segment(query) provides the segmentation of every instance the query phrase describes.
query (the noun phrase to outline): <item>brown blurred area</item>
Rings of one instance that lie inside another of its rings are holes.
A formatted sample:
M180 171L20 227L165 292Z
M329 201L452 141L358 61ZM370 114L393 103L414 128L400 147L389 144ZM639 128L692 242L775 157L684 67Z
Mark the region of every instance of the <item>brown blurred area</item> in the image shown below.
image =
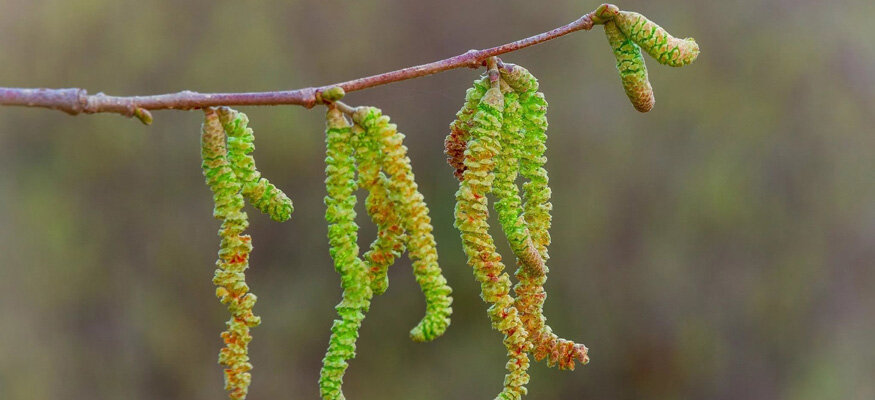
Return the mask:
M531 399L875 399L875 82L875 4L869 0L824 2L805 0L683 2L631 0L617 5L646 15L678 36L695 36L703 51L694 65L677 70L647 60L657 102L651 113L637 114L625 98L602 29L580 33L502 57L527 67L538 76L550 106L549 170L555 199L546 313L556 332L589 345L593 362L571 373L532 365ZM115 115L71 116L48 110L0 107L0 398L5 400L76 399L223 399L221 368L215 363L227 312L215 298L211 280L218 243L210 196L199 167L199 113L159 111L151 128ZM5 1L0 4L0 86L77 87L119 95L153 94L177 91L253 91L295 88L355 78L516 40L566 23L599 5L580 1L319 1L253 2L225 1ZM505 358L500 336L491 328L451 219L456 183L441 151L448 127L477 71L459 70L348 95L349 104L380 106L405 133L420 187L431 209L442 267L455 292L453 323L445 336L430 344L411 343L406 333L422 316L424 305L406 259L390 270L390 291L374 300L344 385L350 399L490 399L500 390ZM257 137L255 156L261 171L295 200L292 221L278 225L249 207L254 249L248 278L264 323L253 331L251 399L317 399L317 376L341 289L328 255L324 214L323 110L294 107L245 108ZM361 212L362 246L375 231Z

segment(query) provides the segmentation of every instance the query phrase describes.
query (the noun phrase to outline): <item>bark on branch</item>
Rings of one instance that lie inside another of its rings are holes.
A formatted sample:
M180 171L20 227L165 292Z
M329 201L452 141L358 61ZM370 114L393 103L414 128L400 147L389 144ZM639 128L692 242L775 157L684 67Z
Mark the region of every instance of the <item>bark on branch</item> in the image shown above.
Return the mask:
M346 93L465 67L480 68L488 58L515 51L560 37L579 30L589 30L594 26L593 11L570 23L543 33L513 42L483 50L470 50L460 55L429 63L330 85L282 91L237 93L201 93L186 91L175 93L145 96L111 96L100 93L90 96L84 89L74 88L55 89L37 88L12 88L0 87L0 105L48 108L63 111L71 115L101 113L116 113L129 117L136 117L145 124L151 123L152 117L148 110L168 109L187 110L215 106L296 105L310 108L322 102L321 93L333 87L341 87Z

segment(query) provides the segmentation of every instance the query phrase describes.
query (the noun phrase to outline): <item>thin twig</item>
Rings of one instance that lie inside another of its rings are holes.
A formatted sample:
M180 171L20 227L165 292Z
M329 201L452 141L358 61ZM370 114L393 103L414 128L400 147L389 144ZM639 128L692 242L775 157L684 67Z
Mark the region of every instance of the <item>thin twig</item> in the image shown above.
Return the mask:
M538 35L484 50L470 50L460 55L429 63L330 85L283 91L239 93L200 93L189 91L167 94L123 97L102 94L88 95L84 89L74 88L55 89L17 88L0 87L0 105L50 108L62 111L72 115L110 112L137 118L148 125L152 118L149 110L173 109L186 110L215 106L298 105L310 108L322 102L320 93L334 87L341 87L346 93L391 83L416 78L463 67L476 68L483 66L486 59L548 41L579 30L590 30L594 24L592 11L571 23Z

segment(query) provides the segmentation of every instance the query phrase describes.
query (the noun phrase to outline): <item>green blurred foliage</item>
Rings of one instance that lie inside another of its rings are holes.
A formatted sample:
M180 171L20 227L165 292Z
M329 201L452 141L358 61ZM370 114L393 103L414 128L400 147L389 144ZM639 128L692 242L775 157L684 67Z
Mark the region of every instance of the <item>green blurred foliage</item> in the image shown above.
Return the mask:
M549 164L556 209L546 315L558 333L590 345L592 362L572 373L533 366L531 399L688 399L875 399L875 264L875 6L870 0L694 2L629 0L619 7L641 12L679 36L695 36L703 51L695 65L673 70L648 60L657 102L653 112L640 115L626 101L600 28L503 57L538 75L550 106ZM151 128L113 115L71 117L47 110L0 107L0 399L214 399L224 397L217 357L225 313L210 284L218 242L210 195L199 170L198 112L157 112ZM573 19L598 5L576 1L313 2L163 1L6 1L0 4L0 84L8 86L78 87L120 95L161 93L187 89L201 91L274 90L334 82L440 58L538 33ZM421 317L423 303L406 261L392 268L390 290L373 301L344 390L352 399L486 399L499 391L505 360L499 334L491 330L451 218L456 182L442 155L442 139L476 72L461 70L348 95L349 103L380 106L406 134L421 189L431 208L443 269L455 291L454 321L446 336L428 345L409 342L406 331ZM258 138L255 155L264 174L294 198L296 211L289 223L277 224L256 212L250 213L255 247L249 279L264 323L253 331L253 398L317 399L317 375L341 289L328 257L323 200L323 113L294 107L246 108ZM374 233L362 212L362 245Z

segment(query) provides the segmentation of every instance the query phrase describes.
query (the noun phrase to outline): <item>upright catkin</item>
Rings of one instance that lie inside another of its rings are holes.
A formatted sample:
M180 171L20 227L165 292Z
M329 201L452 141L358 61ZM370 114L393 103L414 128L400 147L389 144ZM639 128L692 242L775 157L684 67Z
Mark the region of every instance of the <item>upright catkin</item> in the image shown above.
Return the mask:
M425 297L426 303L426 312L424 317L410 332L410 337L415 341L429 341L443 334L449 325L452 299L450 295L452 291L442 274L439 266L435 242L428 208L417 186L406 147L403 143L404 135L398 132L395 124L376 107L359 107L353 115L354 122L362 126L379 145L383 155L382 167L389 180L390 198L397 207L401 223L406 233L407 247L412 263L414 275Z
M231 399L238 400L245 398L251 379L249 372L252 368L247 351L248 344L251 340L250 328L260 324L260 318L253 314L252 309L256 301L256 296L248 291L244 273L248 266L248 258L252 248L250 236L241 234L248 226L247 215L242 209L244 201L240 193L242 185L235 175L227 157L226 136L219 119L218 114L214 108L206 108L201 138L202 150L202 167L206 182L213 193L215 207L213 216L223 220L219 234L221 238L221 246L213 281L217 285L216 294L222 303L226 304L232 317L227 323L228 329L221 336L226 346L219 353L219 363L225 365L225 388L229 393Z
M242 194L255 207L275 220L280 222L288 220L293 210L292 202L289 197L266 179L261 174L256 168L254 159L250 154L254 149L254 139L253 130L248 127L249 119L245 114L227 107L219 107L218 111L219 117L228 137L228 157L232 169L242 184Z
M352 142L358 167L358 186L367 190L366 207L368 213L378 228L377 237L363 256L364 261L368 269L369 279L372 291L376 295L384 293L388 287L388 280L387 269L404 250L407 237L401 223L398 210L399 205L391 199L390 184L389 180L381 170L384 160L384 156L379 142L373 135L374 131L366 130L357 124L352 127Z
M354 158L351 144L351 129L349 123L340 111L335 108L329 108L326 118L326 182L327 195L325 199L330 252L335 268L341 274L342 300L336 307L340 319L334 321L328 349L324 358L319 381L321 397L327 400L340 400L345 398L341 388L344 374L349 360L355 357L355 344L358 337L358 331L369 307L372 294L367 268L359 256L359 249L357 242L358 227L355 222L356 187Z
M507 371L502 392L498 395L497 399L518 399L526 393L525 385L530 380L527 372L529 361L527 354L532 345L527 341L527 332L513 303L510 279L488 231L488 203L487 196L492 190L494 158L501 150L499 141L504 103L499 87L491 87L481 98L474 116L464 160L465 168L456 197L455 226L460 231L464 249L475 276L481 285L481 298L490 305L488 312L493 327L504 334L504 344L510 358L506 365Z
M538 80L526 69L517 65L507 64L501 71L502 79L516 92L505 95L504 123L501 136L502 152L496 157L495 192L499 199L495 207L512 249L517 257L519 265L516 275L519 281L515 288L515 305L528 332L529 341L533 344L533 356L537 361L546 358L548 366L557 366L561 369L574 369L576 360L584 364L589 361L586 346L558 337L547 324L543 311L546 293L543 287L548 269L546 262L549 258L547 247L550 243L549 229L551 222L551 196L545 162L547 120L546 116L547 104L542 93L538 92ZM518 172L528 181L523 184L525 202L522 206L518 188L514 182Z

